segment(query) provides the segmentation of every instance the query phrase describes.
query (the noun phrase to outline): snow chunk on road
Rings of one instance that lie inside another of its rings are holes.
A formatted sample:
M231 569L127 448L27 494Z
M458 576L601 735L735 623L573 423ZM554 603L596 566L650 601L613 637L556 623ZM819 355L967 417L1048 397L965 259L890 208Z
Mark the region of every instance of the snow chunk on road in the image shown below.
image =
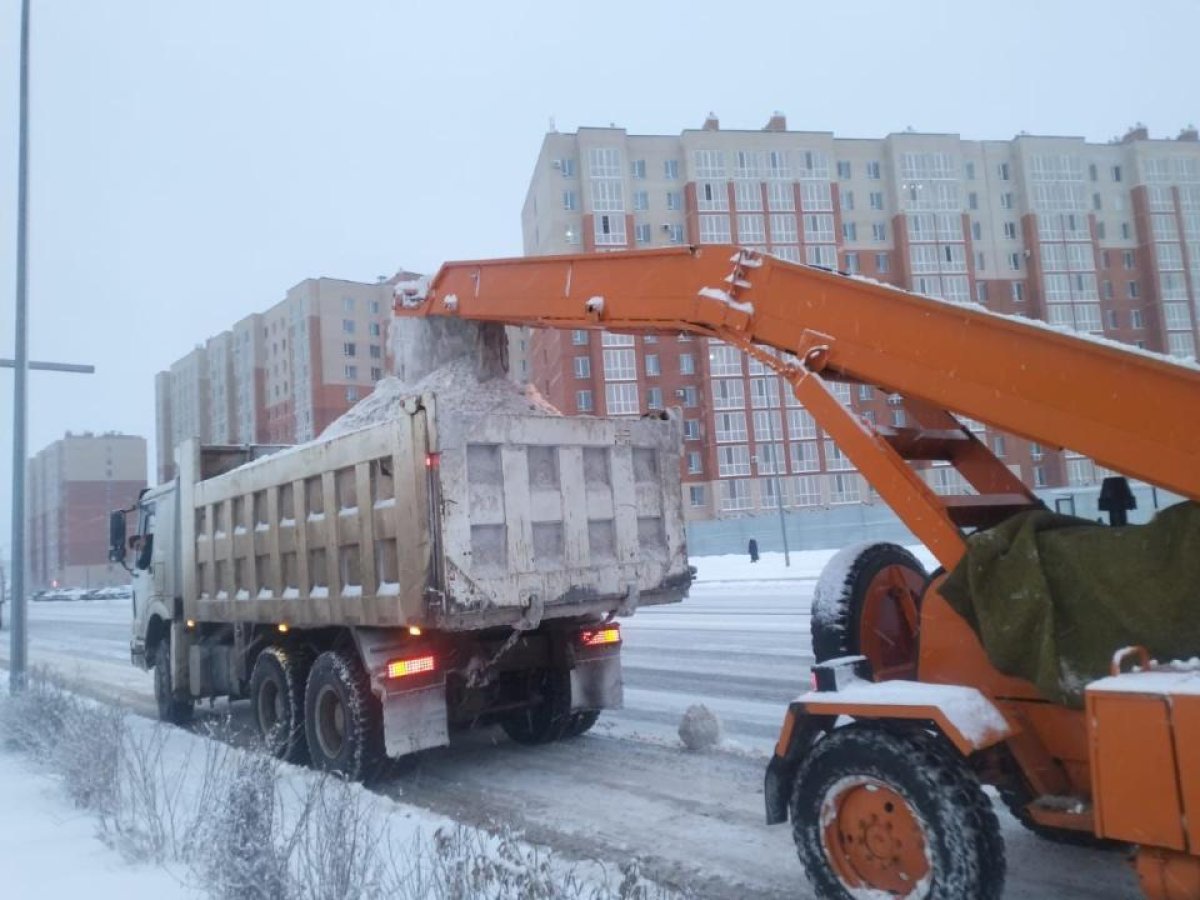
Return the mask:
M689 706L682 719L678 731L680 739L688 750L695 752L702 752L712 749L720 743L722 732L721 723L717 716L702 704Z

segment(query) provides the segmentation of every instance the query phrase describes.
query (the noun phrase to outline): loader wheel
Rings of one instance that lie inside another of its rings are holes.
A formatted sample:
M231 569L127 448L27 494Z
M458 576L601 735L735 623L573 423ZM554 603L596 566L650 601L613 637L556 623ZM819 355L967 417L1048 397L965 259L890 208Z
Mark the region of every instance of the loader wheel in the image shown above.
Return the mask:
M194 708L192 699L181 699L172 687L170 637L168 633L162 637L156 647L154 655L154 690L159 720L179 725L187 724L192 719Z
M549 743L571 735L575 719L570 709L570 680L568 671L552 669L539 669L525 673L525 683L522 688L525 696L533 702L529 707L504 717L500 724L507 735L517 743L532 745ZM588 729L584 728L576 733L581 734Z
M827 564L817 585L812 608L812 638L814 655L818 662L841 657L861 654L869 659L875 681L917 678L919 605L928 577L923 567L910 552L895 544L877 543L843 550Z
M256 724L270 754L287 762L302 764L309 758L304 729L304 715L306 684L311 657L307 651L297 647L270 646L262 651L255 662L250 683L250 697Z
M888 728L876 722L847 725L818 742L802 765L794 787L790 810L798 856L819 897L848 899L852 897L885 895L933 900L997 900L1002 896L1005 871L1004 848L997 820L986 796L962 758L938 737L917 729Z
M369 678L358 659L352 652L325 651L318 656L308 675L304 701L304 726L308 751L314 768L341 775L350 780L366 780L374 776L385 759L381 704L370 687Z

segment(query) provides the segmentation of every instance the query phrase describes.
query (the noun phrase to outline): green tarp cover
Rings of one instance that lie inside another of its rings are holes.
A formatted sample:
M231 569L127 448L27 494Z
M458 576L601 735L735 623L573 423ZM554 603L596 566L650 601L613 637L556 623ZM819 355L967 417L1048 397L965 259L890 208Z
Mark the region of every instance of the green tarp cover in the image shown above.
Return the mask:
M1163 510L1149 524L1111 527L1042 510L1022 513L996 527L969 537L967 554L942 585L941 594L964 617L979 636L992 664L1002 672L1032 681L1049 700L1081 708L1085 683L1108 674L1113 653L1124 646L1142 645L1159 661L1200 657L1200 503L1185 502Z

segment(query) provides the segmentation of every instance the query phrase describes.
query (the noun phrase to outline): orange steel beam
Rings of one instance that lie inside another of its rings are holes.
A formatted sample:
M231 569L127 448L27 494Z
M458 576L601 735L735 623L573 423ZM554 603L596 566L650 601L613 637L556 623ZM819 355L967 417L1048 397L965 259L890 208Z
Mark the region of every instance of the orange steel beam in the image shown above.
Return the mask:
M947 550L955 542L944 534L945 508L931 509L920 488L896 470L889 477L903 488L880 490L875 469L892 470L899 457L879 439L870 444L837 418L855 418L830 409L804 382L808 373L822 372L877 386L1050 446L1071 448L1107 467L1200 500L1200 370L1021 319L997 315L977 307L934 300L869 281L721 245L658 250L455 262L443 264L424 295L399 296L397 315L446 315L513 325L641 331L689 332L717 337L747 349L759 344L795 354L802 366L784 374L834 440L851 442L842 448L918 536ZM857 432L878 438L863 426Z

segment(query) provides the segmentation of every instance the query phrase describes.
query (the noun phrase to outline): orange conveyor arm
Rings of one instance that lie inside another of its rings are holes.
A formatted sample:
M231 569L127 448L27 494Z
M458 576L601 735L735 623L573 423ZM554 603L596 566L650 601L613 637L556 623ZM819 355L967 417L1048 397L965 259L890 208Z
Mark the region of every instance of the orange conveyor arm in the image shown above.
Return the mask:
M800 399L895 510L946 564L961 555L961 538L943 522L931 526L926 510L909 508L916 484L894 491L870 457L884 446L876 431L860 422L834 422L842 407L823 398L808 376L821 373L876 386L932 408L951 411L1049 446L1070 448L1124 474L1200 500L1200 370L1117 345L1057 331L1037 322L990 313L981 308L930 299L866 280L722 245L657 250L445 263L423 294L397 295L397 315L443 315L526 326L696 333L721 338L753 354L788 378ZM1014 490L1002 475L982 477L975 487ZM800 363L789 365L761 352L763 346L794 354Z

